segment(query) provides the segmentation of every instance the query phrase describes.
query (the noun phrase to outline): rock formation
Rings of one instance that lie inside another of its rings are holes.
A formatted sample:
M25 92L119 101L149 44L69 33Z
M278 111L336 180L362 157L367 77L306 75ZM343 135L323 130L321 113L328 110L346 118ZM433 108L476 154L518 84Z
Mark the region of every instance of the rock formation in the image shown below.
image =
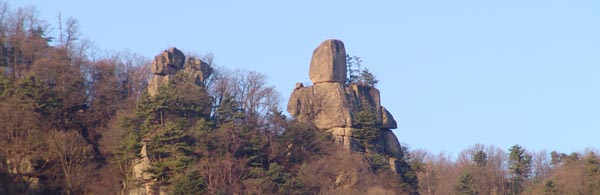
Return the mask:
M297 84L289 99L287 110L293 116L302 121L314 124L320 130L331 132L337 143L349 150L368 153L372 152L382 154L388 158L392 169L397 170L398 159L402 158L403 154L402 149L395 135L391 130L397 127L396 122L391 114L381 104L379 90L371 86L356 84L346 84L346 55L343 42L339 40L326 40L314 50L310 66L309 76L314 85L305 87L301 83ZM365 102L372 106L376 119L376 126L380 128L380 136L372 142L379 147L367 148L362 146L360 140L355 134L358 124L357 115L361 105Z
M203 86L204 80L212 74L213 70L208 64L199 59L191 57L186 60L185 55L179 50L173 47L157 55L151 65L151 71L154 75L148 83L148 91L151 96L155 96L158 92L158 88L163 84L170 81L174 75L176 75L179 71L183 71L187 77L190 77L198 86Z
M346 74L347 70L346 63L346 54L344 45L342 41L338 40L331 39L323 42L314 50L312 59L311 60L309 73L311 81L315 84L326 82L342 83L346 83Z
M151 65L151 71L153 75L148 85L148 92L151 97L153 97L160 93L159 88L166 83L171 82L178 82L178 79L183 79L189 81L193 81L196 85L204 87L205 79L209 77L212 74L213 70L208 64L199 59L191 57L186 59L184 54L176 48L170 48L157 55ZM132 195L145 194L166 194L166 192L151 175L152 174L145 171L151 167L151 163L147 153L147 140L142 141L142 147L138 158L135 162L133 167L133 176L132 187L130 187L128 194Z

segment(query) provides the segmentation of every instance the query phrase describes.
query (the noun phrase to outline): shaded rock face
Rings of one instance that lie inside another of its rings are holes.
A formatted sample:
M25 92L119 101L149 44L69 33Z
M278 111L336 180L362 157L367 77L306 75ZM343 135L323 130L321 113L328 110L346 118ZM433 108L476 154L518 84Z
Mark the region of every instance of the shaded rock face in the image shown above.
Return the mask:
M342 41L333 39L331 39L323 42L314 50L310 65L309 76L313 84L321 83L326 82L345 83L346 81L347 68L346 65L346 54L344 45Z
M185 55L181 51L176 48L171 48L159 54L155 58L151 66L151 70L153 74L160 75L164 76L170 74L175 74L177 70L181 69L183 67L185 59Z
M290 97L287 108L288 112L299 120L314 124L317 129L330 132L338 143L348 150L368 153L373 152L387 155L391 165L395 165L397 160L403 157L402 148L391 129L395 129L397 124L390 112L381 105L379 90L374 87L356 84L346 85L346 65L344 44L338 40L326 40L315 49L311 61L309 75L313 85L306 87L297 83ZM371 151L362 146L360 139L354 135L358 124L357 115L360 109L360 105L365 102L372 106L376 119L376 125L380 127L380 136L374 140L377 151Z
M148 84L148 91L151 96L155 96L158 92L159 87L163 84L173 80L173 78L178 72L183 71L188 78L186 79L192 79L196 85L203 86L206 79L213 73L213 69L206 63L199 59L191 57L186 59L185 55L179 50L173 47L158 54L155 58L151 65L151 72L155 75L150 80Z

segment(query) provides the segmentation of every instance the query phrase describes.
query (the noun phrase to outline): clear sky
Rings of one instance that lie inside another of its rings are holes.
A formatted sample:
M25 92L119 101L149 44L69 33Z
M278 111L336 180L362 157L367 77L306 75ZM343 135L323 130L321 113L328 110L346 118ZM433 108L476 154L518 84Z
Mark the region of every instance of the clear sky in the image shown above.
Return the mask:
M181 1L115 0L90 1L72 0L19 0L8 3L13 7L34 5L40 13L56 30L58 12L65 17L74 17L80 21L83 35L93 41L100 49L112 51L129 50L150 58L168 47L175 46L186 52L213 53L217 64L231 69L240 68L267 74L286 102L296 82L310 83L308 71L312 51L323 40L333 38L344 40L348 53L360 56L364 64L379 78L382 103L390 110L398 123L398 128L394 131L401 142L413 148L423 148L435 153L445 151L455 155L468 146L479 143L507 149L517 143L534 152L543 149L565 152L579 151L589 147L600 148L600 0L514 0L492 1L470 0L376 1L248 1Z

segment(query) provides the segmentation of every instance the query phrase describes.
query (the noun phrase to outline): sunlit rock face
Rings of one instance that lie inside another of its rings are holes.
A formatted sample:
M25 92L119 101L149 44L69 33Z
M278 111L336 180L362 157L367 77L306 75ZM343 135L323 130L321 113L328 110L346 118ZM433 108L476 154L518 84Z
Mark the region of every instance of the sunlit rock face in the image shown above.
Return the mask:
M391 129L397 128L397 124L390 112L381 106L380 91L374 87L357 84L346 84L347 74L344 43L339 40L331 39L323 41L314 51L310 65L309 76L314 85L305 87L301 84L297 84L289 99L287 110L294 117L301 121L313 124L317 129L330 132L338 143L349 150L368 153L372 152L386 155L390 161L390 167L395 168L398 160L402 158L403 154L401 146ZM365 102L371 105L376 119L376 125L380 127L380 136L374 140L376 152L361 146L360 141L354 134L358 123L356 116L360 109L360 105Z
M321 43L313 52L313 53L310 65L309 76L311 81L315 84L326 82L345 83L346 81L347 68L346 67L346 53L343 41L333 39L329 39Z

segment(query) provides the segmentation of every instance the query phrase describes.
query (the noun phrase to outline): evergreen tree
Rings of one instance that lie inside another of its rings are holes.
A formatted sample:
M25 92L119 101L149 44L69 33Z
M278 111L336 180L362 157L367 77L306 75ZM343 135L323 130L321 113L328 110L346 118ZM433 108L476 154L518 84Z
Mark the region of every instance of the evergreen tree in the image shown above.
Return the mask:
M185 133L182 129L182 123L185 121L177 121L175 122L168 122L164 125L164 129L155 132L148 142L147 147L149 157L152 163L151 168L147 171L153 174L153 177L161 181L166 182L175 175L184 173L184 172L197 158L194 152L194 146L195 140L190 136Z
M528 154L525 149L518 145L515 145L510 148L509 160L508 162L509 166L509 170L511 174L510 183L510 187L509 192L514 195L523 193L525 181L528 178L531 171L531 155Z
M480 194L475 190L475 185L474 180L471 174L467 172L466 172L461 175L459 181L459 182L455 187L457 194L462 195L476 195Z
M380 136L380 124L378 124L376 114L375 116L375 111L372 105L365 99L361 101L360 107L358 113L357 111L356 116L357 126L355 132L356 136L361 140L361 145L366 148L373 149L374 145L371 143Z
M359 83L361 71L360 70L360 63L362 62L358 56L351 56L348 54L346 54L346 60L347 72L348 77L346 83L347 84L354 84Z
M375 87L375 85L379 82L373 74L366 68L362 70L361 69L360 76L360 80L361 84L367 85L368 86Z
M551 180L549 180L544 183L544 190L543 188L544 195L559 195L560 193L556 186L555 182Z
M172 186L169 194L176 195L202 194L206 193L205 192L205 184L204 186L205 180L201 176L201 174L196 171L191 171L184 174L179 175L175 178L173 180Z
M346 57L347 75L347 79L346 84L356 84L369 86L374 87L378 82L378 81L374 75L366 68L362 68L362 61L359 56L354 56L356 55L351 56L347 54Z
M485 167L487 163L487 155L484 151L480 150L478 150L473 157L473 161L475 162L478 167Z

